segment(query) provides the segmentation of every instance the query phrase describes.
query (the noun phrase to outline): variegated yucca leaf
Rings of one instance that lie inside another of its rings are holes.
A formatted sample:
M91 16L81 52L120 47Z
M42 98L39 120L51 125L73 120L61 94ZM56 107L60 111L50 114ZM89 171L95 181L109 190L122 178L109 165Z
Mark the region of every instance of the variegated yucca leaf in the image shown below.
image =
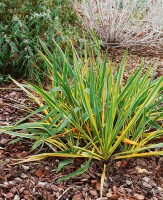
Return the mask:
M123 80L123 75L126 62L127 52L123 58L119 70L116 71L112 65L107 59L108 55L104 58L99 52L97 57L95 58L91 49L87 54L88 56L84 58L78 56L74 48L72 46L73 56L71 59L66 54L65 55L54 41L59 53L61 62L60 65L57 57L48 51L43 41L41 44L45 53L39 52L40 56L47 66L51 82L48 90L37 85L31 84L22 85L15 80L13 80L15 84L25 91L29 97L33 99L38 105L38 109L26 117L20 120L12 126L0 127L0 132L4 132L22 138L32 139L33 143L32 150L37 149L40 145L45 144L51 148L51 152L30 156L24 160L19 162L39 160L51 156L66 157L70 157L74 158L81 157L89 159L85 166L75 174L79 174L87 169L90 163L90 159L106 160L113 156L114 159L127 158L140 156L163 155L162 147L163 143L159 143L159 138L163 138L163 129L161 125L163 118L163 112L161 105L163 98L162 92L163 86L163 77L153 80L150 76L150 69L142 76L142 65L137 72L129 77L125 84ZM41 121L30 121L31 116L40 113ZM61 70L61 64L64 66ZM23 122L29 119L29 122ZM155 145L156 138L158 142Z

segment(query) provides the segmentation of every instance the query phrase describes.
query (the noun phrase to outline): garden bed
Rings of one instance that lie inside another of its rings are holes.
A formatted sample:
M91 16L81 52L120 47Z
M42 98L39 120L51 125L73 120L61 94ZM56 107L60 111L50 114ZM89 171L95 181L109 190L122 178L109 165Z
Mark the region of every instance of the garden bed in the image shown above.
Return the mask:
M16 165L9 165L13 162L12 158L21 158L30 155L31 144L29 140L23 140L15 144L11 145L8 143L12 140L11 136L2 133L0 136L0 199L12 199L16 200L23 199L46 199L50 200L55 199L74 199L72 200L82 199L86 200L91 199L98 199L100 196L100 181L103 168L103 162L92 161L91 165L86 173L83 174L63 183L58 183L57 179L74 171L79 168L86 161L83 159L77 159L70 165L65 167L61 172L57 173L55 172L61 159L55 158L51 158L45 159L39 162L27 163ZM163 199L163 158L158 156L156 157L151 157L116 161L110 160L106 162L107 166L106 178L104 186L103 199L108 199L131 200L135 199L140 200L142 199L159 200ZM1 85L0 96L0 125L7 125L12 124L27 114L26 111L17 109L16 106L18 103L22 103L26 105L31 105L31 107L36 107L20 89L15 88L14 83ZM134 70L133 66L139 66L141 58L137 55L130 55L128 58L128 64L126 68L126 76L132 71ZM156 77L162 76L162 58L154 58L144 57L145 65L157 63L155 62L158 61L159 66L156 71ZM120 51L116 51L116 62L120 61L122 55ZM48 151L47 147L43 146L39 151L43 152ZM115 58L113 54L113 60Z
M72 164L65 168L64 170L57 174L55 172L59 161L57 158L47 159L36 163L26 163L13 166L9 165L11 158L18 157L23 157L29 154L30 143L25 141L17 143L16 145L8 145L8 143L11 139L6 135L1 135L0 137L1 144L0 155L1 159L0 168L0 199L46 199L50 200L55 199L66 199L81 200L98 199L100 195L100 179L102 171L102 163L93 162L87 172L64 183L56 183L57 179L71 172L80 167L80 165L85 161L78 159ZM163 159L159 157L151 157L147 158L133 159L128 160L116 161L109 160L107 164L108 167L106 179L104 187L104 199L114 199L125 200L129 199L132 200L136 199L140 200L144 199L149 200L161 200L163 197Z

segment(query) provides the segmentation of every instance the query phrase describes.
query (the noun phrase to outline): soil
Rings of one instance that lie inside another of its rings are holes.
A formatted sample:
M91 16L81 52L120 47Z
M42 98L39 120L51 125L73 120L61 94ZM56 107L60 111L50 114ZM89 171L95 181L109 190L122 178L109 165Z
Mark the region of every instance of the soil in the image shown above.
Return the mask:
M153 74L155 79L156 78L162 76L163 76L163 51L159 51L150 49L146 47L147 48L143 47L145 48L129 49L128 52L127 61L124 74L124 79L127 79L128 75L133 73L141 66L143 66L143 72L144 72L150 67L152 70L152 76ZM109 56L109 60L111 60L115 66L117 65L119 66L126 50L127 49L117 48L119 49L112 47L108 47Z
M22 158L31 154L30 149L32 143L28 140L24 140L20 141L15 144L9 144L14 138L3 133L4 134L0 134L0 200L10 199L13 200L57 200L63 199L82 200L96 199L125 200L163 200L163 157L158 156L154 157L141 158L125 160L115 161L111 159L106 162L107 166L107 173L104 186L103 194L103 198L100 198L100 179L103 169L103 162L92 161L91 165L88 171L81 175L62 183L58 183L57 179L78 169L85 161L84 159L77 159L58 173L55 172L58 165L61 159L55 158L49 158L38 162L26 163L15 165L11 165L14 158ZM8 83L10 84L0 86L0 126L8 125L12 124L27 114L26 110L20 109L20 103L24 105L28 105L32 108L35 106L22 91L15 87L14 83ZM138 55L132 55L128 58L129 62L126 68L126 74L128 74L134 70L135 62L139 65L141 60ZM159 66L155 73L155 77L162 76L163 59L159 57ZM150 61L153 64L156 60L157 56L149 61L149 57L144 57L147 67ZM115 56L111 56L113 61L121 60L122 54L118 52L115 60ZM46 147L44 147L39 151L47 151Z

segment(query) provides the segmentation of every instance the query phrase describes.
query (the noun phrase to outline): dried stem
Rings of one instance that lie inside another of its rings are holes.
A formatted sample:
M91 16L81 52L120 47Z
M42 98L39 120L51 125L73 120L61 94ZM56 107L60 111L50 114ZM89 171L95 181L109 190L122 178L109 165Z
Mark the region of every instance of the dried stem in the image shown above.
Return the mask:
M75 1L74 6L83 20L83 25L91 34L93 38L96 33L101 40L106 44L123 47L143 46L147 46L157 48L163 50L163 0L110 0L82 0L80 4Z

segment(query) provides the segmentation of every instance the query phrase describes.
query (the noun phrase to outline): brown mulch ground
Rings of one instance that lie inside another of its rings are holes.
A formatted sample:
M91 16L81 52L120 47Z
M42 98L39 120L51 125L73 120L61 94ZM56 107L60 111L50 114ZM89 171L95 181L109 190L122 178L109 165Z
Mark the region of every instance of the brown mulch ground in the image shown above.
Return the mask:
M142 48L138 48L134 50L128 50L127 63L124 74L124 78L126 79L127 78L129 74L134 73L142 64L143 68L143 72L144 72L150 67L152 70L153 68L152 76L154 73L154 77L156 78L162 76L163 76L163 51L160 52L156 50L146 49ZM120 63L126 50L124 49L118 49L111 47L108 49L109 55L109 59L116 65Z
M103 168L103 163L99 162L93 161L89 169L86 173L63 183L58 183L57 179L78 169L85 161L82 159L77 159L70 165L65 167L62 171L57 174L55 172L60 160L57 158L50 158L36 163L27 163L16 165L10 165L13 158L21 158L30 154L31 143L27 140L23 140L15 144L10 144L8 143L14 139L12 137L2 133L0 136L0 199L23 200L23 199L30 200L53 200L68 199L79 200L100 199L100 179ZM163 200L163 157L149 157L147 158L142 158L117 161L109 160L107 163L107 174L104 187L103 199L120 200ZM0 126L11 124L27 114L25 111L17 109L16 106L20 103L33 106L29 100L22 91L16 89L14 84L10 83L10 84L0 86L4 90L0 90ZM138 59L137 55L129 56L130 61L126 69L126 73L129 73L129 70L133 70L132 67L137 62L138 64ZM156 72L156 76L162 76L162 69L163 63L160 57L159 59L160 66ZM116 59L121 59L122 54L117 53L120 57L116 56ZM47 151L46 146L40 151ZM151 63L153 63L155 59L151 58ZM149 58L145 57L144 58L149 62Z

